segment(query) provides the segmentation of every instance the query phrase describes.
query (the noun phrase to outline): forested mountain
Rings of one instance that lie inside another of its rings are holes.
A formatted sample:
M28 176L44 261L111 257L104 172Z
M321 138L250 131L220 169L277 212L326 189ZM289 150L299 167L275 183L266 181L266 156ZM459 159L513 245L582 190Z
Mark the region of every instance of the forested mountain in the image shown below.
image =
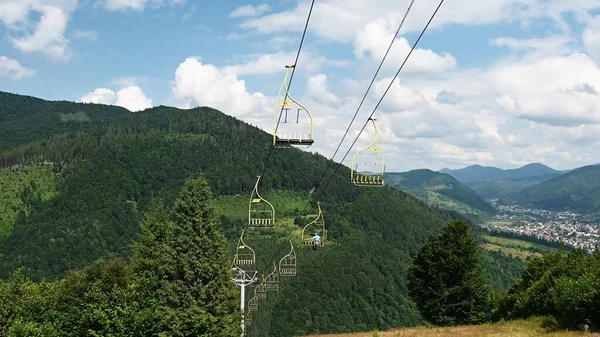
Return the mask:
M162 106L135 113L117 107L66 102L52 102L0 92L0 167L5 175L1 179L16 181L7 193L12 203L3 205L9 217L3 217L0 245L0 276L5 279L20 266L36 280L61 278L71 270L85 267L98 258L114 256L129 258L133 241L139 234L139 222L154 198L162 198L167 205L171 205L185 180L194 175L201 175L208 180L222 214L221 225L233 248L246 222L248 197L268 155L271 138L267 133L208 107L183 110ZM255 249L261 274L290 249L288 239L293 239L298 251L298 276L282 281L281 291L271 294L254 317L253 330L257 336L290 336L294 334L381 329L423 323L414 304L408 297L405 284L405 269L414 253L428 235L437 233L450 216L428 206L417 199L391 187L375 189L358 188L349 183L349 170L345 167L340 169L321 198L328 234L326 248L316 251L300 249L298 238L290 232L305 203L326 167L327 158L294 149L280 151L274 149L260 186L261 194L272 200L277 210L278 227L271 229L254 229L247 231L246 243ZM314 199L310 206L315 211Z
M561 174L553 174L522 178L509 179L482 181L478 181L465 183L465 185L477 193L481 197L485 199L499 199L513 193L521 191L529 187L543 182L558 176Z
M527 188L519 192L508 195L501 200L503 203L524 205L551 210L569 210L577 212L586 213L596 212L600 211L600 166L590 165L572 171L563 175Z
M502 174L503 170L495 167L484 166L478 165L473 165L460 169L449 169L445 168L438 171L441 173L449 174L459 181L464 183L474 181L478 181L498 179Z
M385 173L385 181L390 185L399 188L424 200L429 204L453 210L465 215L473 212L477 210L491 214L495 214L495 209L472 190L449 175L425 169L420 169L399 173Z
M559 175L567 171L558 171L539 163L532 163L516 169L507 169L505 170L494 167L475 165L470 166L460 169L453 170L445 168L438 172L449 174L461 182L466 183L479 181L510 180L527 178L554 175Z

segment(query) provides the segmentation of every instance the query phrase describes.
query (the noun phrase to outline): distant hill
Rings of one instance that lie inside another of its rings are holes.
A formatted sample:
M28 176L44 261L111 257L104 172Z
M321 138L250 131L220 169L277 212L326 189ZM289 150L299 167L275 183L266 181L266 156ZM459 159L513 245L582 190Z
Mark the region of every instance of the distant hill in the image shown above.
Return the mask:
M464 184L478 194L478 195L484 199L501 199L509 194L518 192L526 188L543 182L561 175L561 173L554 173L556 174L551 174L540 176L521 178L496 180L468 182Z
M547 176L553 174L559 175L567 171L559 171L539 163L532 163L516 169L508 169L504 170L499 168L487 166L475 165L470 166L460 169L453 170L445 168L439 171L441 173L445 173L451 175L459 181L465 183L479 181L491 181L498 180L519 179L532 177Z
M448 174L456 179L461 182L481 181L490 180L500 179L503 172L503 170L495 167L484 166L478 165L474 165L459 169L453 170L444 168L438 172Z
M513 204L528 205L533 207L551 210L570 210L583 213L600 212L600 166L594 165L585 166L538 184L529 187L521 191L506 196L501 202L507 204Z
M385 173L385 179L387 184L401 189L423 199L430 204L454 210L464 214L465 210L461 211L460 206L463 204L469 207L491 214L495 213L495 209L472 190L451 176L447 174L432 171L428 169L419 169L401 173Z

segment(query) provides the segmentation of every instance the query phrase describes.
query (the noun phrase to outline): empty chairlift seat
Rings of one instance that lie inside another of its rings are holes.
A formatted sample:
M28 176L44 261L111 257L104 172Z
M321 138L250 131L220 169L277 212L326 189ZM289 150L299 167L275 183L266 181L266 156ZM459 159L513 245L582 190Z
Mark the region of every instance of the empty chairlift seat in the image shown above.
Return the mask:
M374 129L374 136L372 141L369 145L357 152L353 158L351 168L351 182L357 186L368 186L379 187L384 186L384 176L385 168L383 147L380 137L379 131L375 123L375 119L370 119Z
M232 268L241 270L248 274L249 279L253 277L256 271L256 259L254 250L245 243L243 238L244 234L243 230L238 242L232 264Z
M261 197L258 191L258 185L261 177L259 175L256 183L252 192L249 205L248 224L249 227L274 227L275 223L275 212L274 208L271 203Z
M264 299L267 297L266 278L263 277L263 281L258 285L254 288L255 296L259 299Z
M314 122L313 117L309 110L303 105L293 98L289 92L287 83L290 74L294 66L286 66L287 70L283 81L280 87L274 110L274 120L273 143L274 147L288 147L295 146L308 147L314 144Z
M296 255L294 247L292 242L290 240L291 251L280 260L279 265L279 272L281 277L287 277L296 276Z
M274 268L273 270L268 276L267 274L265 286L267 291L278 291L279 289L279 273L277 269L277 267L274 262L273 265Z
M250 312L258 311L258 306L259 302L257 297L256 294L248 301L248 308ZM248 316L249 318L249 315Z

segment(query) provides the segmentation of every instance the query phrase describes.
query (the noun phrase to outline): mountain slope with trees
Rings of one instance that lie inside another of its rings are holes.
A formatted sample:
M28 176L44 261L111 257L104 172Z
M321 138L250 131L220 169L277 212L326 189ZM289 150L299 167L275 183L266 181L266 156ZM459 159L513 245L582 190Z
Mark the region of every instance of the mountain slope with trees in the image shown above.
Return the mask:
M481 197L486 200L491 199L500 199L510 194L519 192L531 186L544 182L560 175L559 173L539 176L510 179L483 181L478 181L465 183L465 185L477 193Z
M183 110L162 106L135 113L120 108L91 104L45 101L28 97L3 93L0 102L0 117L9 132L24 130L24 134L2 140L0 147L0 169L21 166L27 167L44 162L60 177L54 193L49 199L27 203L30 212L15 223L7 237L0 239L0 276L7 279L18 267L35 280L54 280L62 278L71 270L84 268L98 259L120 257L128 262L134 250L133 243L143 233L139 224L151 207L153 199L159 198L167 205L172 205L185 181L192 175L201 175L208 181L221 211L220 228L230 241L230 253L246 223L243 209L269 151L271 138L267 133L208 107ZM263 336L289 336L302 333L341 332L397 327L423 323L415 305L407 296L405 270L413 255L428 235L438 232L451 215L429 207L417 199L394 188L366 189L349 184L349 169L343 166L333 178L321 198L328 234L326 248L316 251L300 249L298 239L289 232L302 209L296 198L307 199L327 165L327 158L291 148L283 151L274 150L260 185L262 195L279 195L277 218L278 226L274 229L254 229L247 232L246 241L257 253L259 270L262 275L289 250L289 238L295 239L298 253L298 277L282 281L281 289L263 301L252 325L253 333ZM313 215L316 206L312 200L308 213Z
M230 268L226 240L218 227L218 221L208 185L205 179L189 179L182 188L173 208L165 207L158 201L153 203L150 211L141 223L142 233L134 248L134 258L131 265L119 258L109 262L97 261L82 270L72 272L64 279L53 282L34 283L23 276L23 269L14 273L8 282L0 281L0 335L9 337L28 336L58 337L95 336L239 336L240 332L238 306L235 286L230 282Z
M519 192L507 196L500 201L506 204L517 204L551 210L569 210L584 213L595 213L600 211L600 166L590 165L572 171L563 175L533 186L531 186Z
M385 182L390 185L401 189L416 196L421 198L430 204L437 205L443 208L456 209L452 204L452 202L463 204L478 210L491 214L495 214L495 209L472 190L451 176L447 174L436 172L426 169L420 169L399 173L385 173ZM440 197L440 195L450 198L450 202L444 202L444 198ZM466 213L456 210L460 213Z

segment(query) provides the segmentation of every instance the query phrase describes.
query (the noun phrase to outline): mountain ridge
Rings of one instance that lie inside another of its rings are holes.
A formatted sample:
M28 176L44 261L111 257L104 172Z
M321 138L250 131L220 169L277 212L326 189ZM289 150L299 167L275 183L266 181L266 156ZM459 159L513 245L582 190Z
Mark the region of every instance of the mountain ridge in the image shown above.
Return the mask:
M510 169L501 169L493 166L471 165L461 169L453 169L444 168L438 172L449 174L451 175L459 181L465 183L482 181L486 181L518 179L535 177L554 174L562 174L571 170L556 170L546 165L539 163L530 163L518 168Z
M517 204L557 211L563 210L567 210L585 213L595 213L600 212L600 166L596 165L587 165L527 188L518 192L512 193L500 200L503 204Z

